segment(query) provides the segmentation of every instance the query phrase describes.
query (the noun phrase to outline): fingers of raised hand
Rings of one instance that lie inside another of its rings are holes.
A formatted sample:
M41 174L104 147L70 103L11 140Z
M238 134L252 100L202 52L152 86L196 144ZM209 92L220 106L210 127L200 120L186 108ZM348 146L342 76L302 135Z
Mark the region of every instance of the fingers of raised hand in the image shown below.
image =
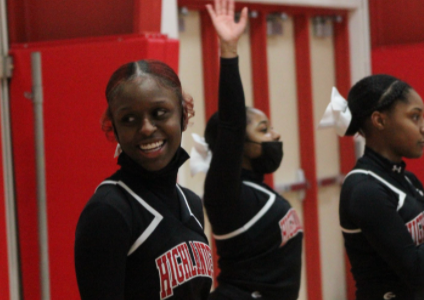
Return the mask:
M229 2L228 0L228 12L227 10L228 15L233 16L234 16L234 6L235 8L234 0L230 0Z
M221 15L222 13L222 8L221 4L222 0L214 0L215 12L217 15Z
M216 13L213 8L212 5L208 4L207 3L206 7L209 14L212 20L214 20L216 17Z
M245 27L247 22L248 16L248 8L246 7L244 7L241 12L241 13L239 21L239 26L243 28Z

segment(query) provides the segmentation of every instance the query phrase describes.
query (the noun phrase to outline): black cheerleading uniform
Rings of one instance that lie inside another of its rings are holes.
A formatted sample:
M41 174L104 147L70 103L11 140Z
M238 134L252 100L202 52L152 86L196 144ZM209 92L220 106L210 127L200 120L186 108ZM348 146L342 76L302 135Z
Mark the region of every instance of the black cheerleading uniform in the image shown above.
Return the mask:
M189 190L176 185L177 169L188 159L188 155L181 147L169 165L157 172L147 172L124 153L119 156L118 161L122 168L101 184L83 210L76 229L75 252L75 265L78 284L82 300L179 299L207 299L212 284L213 270L211 252L203 228L203 210L199 197Z
M367 147L364 156L359 159L355 167L347 176L342 186L339 211L340 215L340 220L346 247L357 289L356 294L357 300L380 299L391 299L395 300L406 299L424 299L424 197L422 184L412 173L405 171L405 163L393 163Z
M300 285L302 239L303 230L297 215L288 202L263 182L263 175L241 169L246 127L246 114L243 90L238 68L238 58L221 60L219 103L219 116L218 135L213 150L213 156L205 182L204 204L211 224L219 256L220 273L218 277L219 286L211 295L210 299L250 299L254 298L288 300L297 299Z

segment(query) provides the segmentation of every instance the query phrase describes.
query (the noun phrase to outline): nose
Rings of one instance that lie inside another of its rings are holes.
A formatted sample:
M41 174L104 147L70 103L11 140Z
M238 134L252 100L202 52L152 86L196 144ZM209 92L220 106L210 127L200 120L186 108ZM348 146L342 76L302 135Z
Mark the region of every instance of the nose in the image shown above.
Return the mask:
M273 129L271 129L271 132L273 141L279 141L281 137L281 136L278 132Z
M139 131L143 136L151 136L156 130L156 126L154 122L149 118L144 118L141 124Z

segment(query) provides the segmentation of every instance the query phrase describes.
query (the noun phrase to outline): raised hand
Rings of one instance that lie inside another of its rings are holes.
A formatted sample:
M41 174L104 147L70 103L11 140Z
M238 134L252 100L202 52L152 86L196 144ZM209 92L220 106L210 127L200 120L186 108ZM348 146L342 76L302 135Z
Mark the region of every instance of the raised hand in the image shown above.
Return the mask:
M234 0L214 0L214 8L209 3L206 7L212 20L214 26L217 33L220 38L221 44L221 56L225 57L229 55L232 56L237 55L237 44L239 39L243 33L246 27L248 15L248 11L246 7L242 10L239 22L237 24L234 19L235 14L234 11Z

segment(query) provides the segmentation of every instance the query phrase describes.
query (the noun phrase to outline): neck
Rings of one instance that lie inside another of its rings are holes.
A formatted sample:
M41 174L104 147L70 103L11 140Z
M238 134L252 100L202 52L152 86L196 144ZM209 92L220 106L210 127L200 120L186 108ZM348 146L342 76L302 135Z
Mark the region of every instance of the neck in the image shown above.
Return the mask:
M243 155L242 160L242 168L248 170L252 171L252 168L250 158L246 157L248 156Z
M366 146L370 148L374 151L390 161L397 163L399 163L402 161L402 157L396 154L389 150L387 146L382 146L382 143L374 143L371 141L366 140Z

